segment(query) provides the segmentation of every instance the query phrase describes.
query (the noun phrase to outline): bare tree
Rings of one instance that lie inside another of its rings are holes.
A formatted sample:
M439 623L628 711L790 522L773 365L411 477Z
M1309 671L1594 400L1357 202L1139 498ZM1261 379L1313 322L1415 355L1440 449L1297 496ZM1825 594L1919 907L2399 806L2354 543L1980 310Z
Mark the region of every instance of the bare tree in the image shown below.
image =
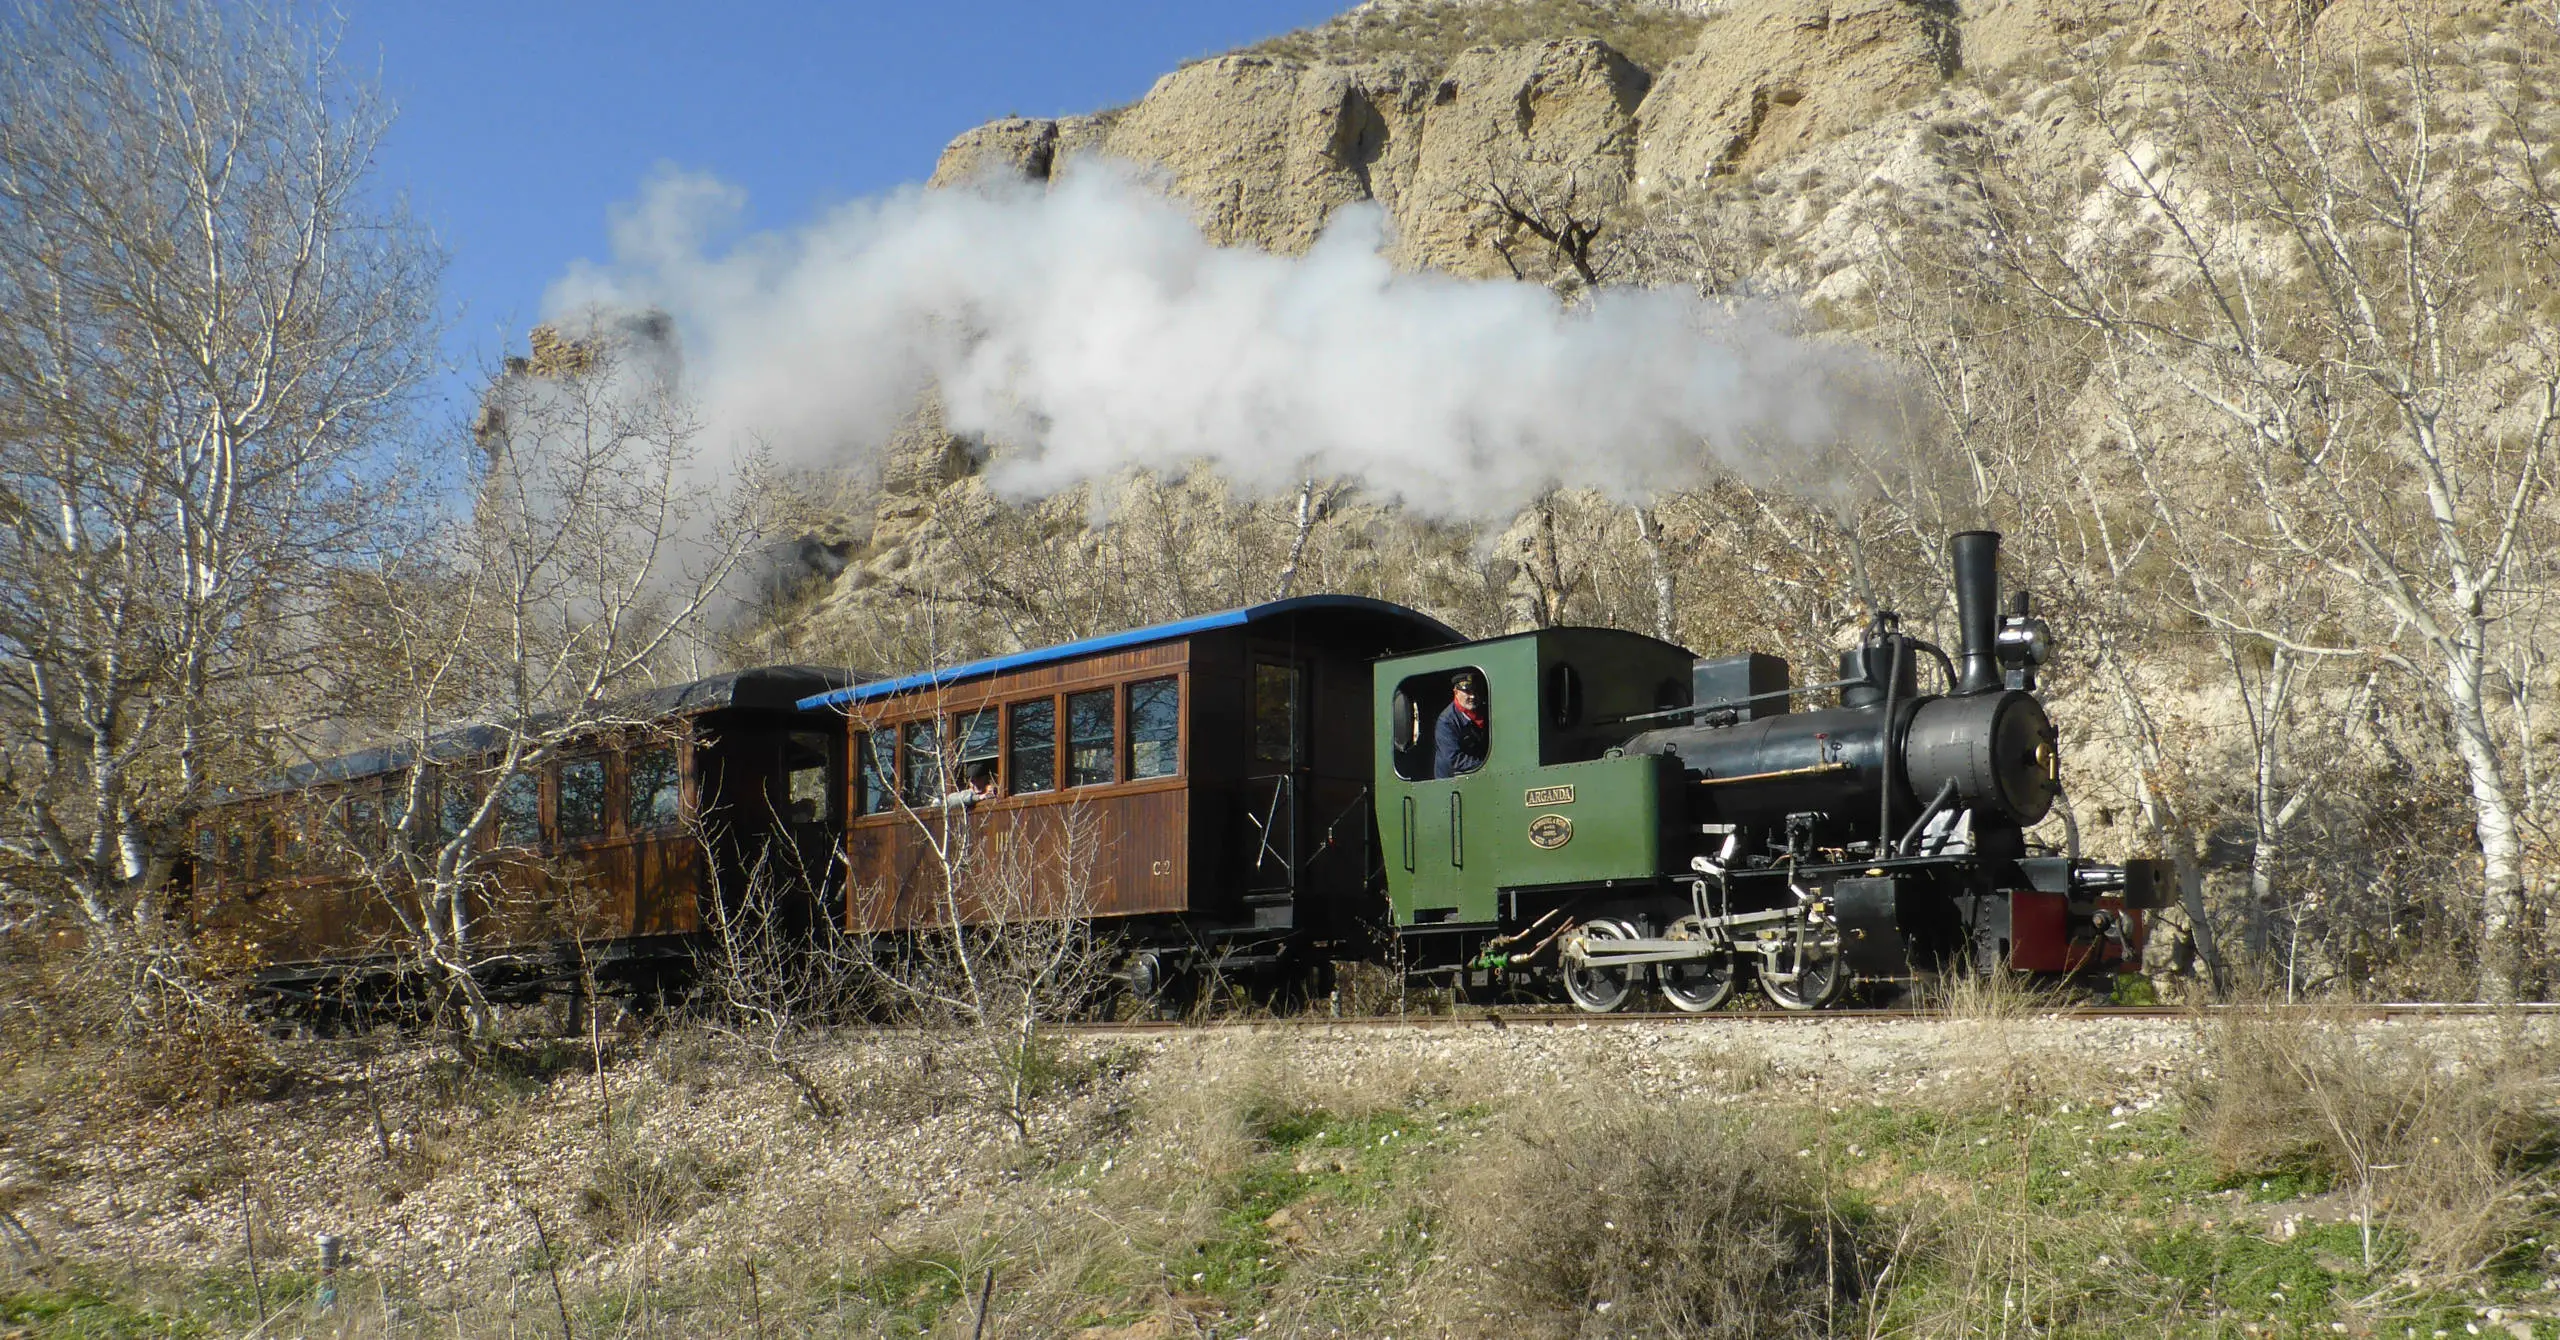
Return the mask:
M1057 810L1053 826L1020 819L1006 840L988 841L989 833L972 833L972 854L939 890L937 922L874 950L882 991L907 1018L960 1035L963 1049L946 1076L970 1099L1007 1122L1024 1142L1056 1060L1046 1026L1075 1016L1090 1006L1111 981L1116 946L1091 917L1099 899L1101 823L1092 810L1070 804Z
M735 894L709 900L710 931L695 964L698 980L697 1014L715 1031L735 1040L794 1085L810 1112L822 1120L835 1120L840 1108L806 1065L810 1047L826 1026L855 1019L867 1000L868 974L855 946L825 925L804 926L788 913L802 891L826 888L827 871L806 869L792 844L774 843L753 854ZM698 833L708 849L717 847L718 837Z
M941 1077L970 1102L1003 1118L1025 1142L1054 1057L1044 1027L1090 1007L1111 980L1119 945L1095 920L1106 872L1102 816L1088 804L1066 801L988 812L964 765L975 722L994 723L990 710L931 717L924 723L936 742L920 754L916 734L906 737L907 772L891 779L891 759L876 759L856 771L884 782L867 807L887 806L923 854L894 890L863 887L864 861L854 861L854 904L881 909L855 958L892 1012L924 1027L948 1031L963 1040ZM861 738L884 744L891 732L874 728Z
M701 675L708 619L725 605L728 581L757 542L758 472L753 458L712 463L697 448L699 428L667 369L652 358L647 330L621 327L574 341L547 367L513 369L493 386L477 432L484 459L469 516L430 516L422 531L376 557L343 607L350 643L379 653L352 665L343 707L381 722L411 761L383 806L389 833L363 867L376 896L398 919L403 949L428 967L461 998L475 1037L489 1027L488 1003L476 977L483 953L474 922L502 893L512 857L480 839L526 796L554 757L611 735L642 736L657 723L633 698L649 684Z
M0 18L0 742L0 920L62 910L104 947L147 933L183 842L184 812L224 782L265 766L263 741L297 710L291 687L319 645L306 621L330 570L361 547L381 494L401 472L396 433L425 370L439 259L418 228L370 197L370 168L389 111L373 88L347 84L333 63L334 32L261 7L200 0L105 0L19 8Z
M1271 600L1287 599L1293 594L1310 542L1319 526L1331 515L1335 498L1345 490L1342 484L1310 477L1302 481L1295 497L1291 518L1290 539L1285 559L1273 584Z
M2358 630L2358 645L2431 688L2466 776L2479 849L2480 992L2495 999L2514 993L2527 871L2511 727L2497 719L2487 686L2519 575L2540 548L2551 441L2560 423L2560 335L2537 310L2552 273L2554 200L2540 174L2554 137L2545 111L2553 70L2547 42L2523 44L2509 64L2467 63L2425 31L2426 15L2410 12L2389 60L2342 61L2273 27L2247 61L2193 63L2164 102L2144 107L2104 88L2086 109L2112 146L2108 175L2123 215L2094 230L2088 217L2010 212L1999 240L2016 274L2056 312L2095 331L2215 422L2242 463L2249 501L2289 561L2313 565L2365 601L2376 616ZM2510 108L2492 142L2474 149L2447 134L2448 123ZM2290 644L2305 656L2336 650L2326 642Z

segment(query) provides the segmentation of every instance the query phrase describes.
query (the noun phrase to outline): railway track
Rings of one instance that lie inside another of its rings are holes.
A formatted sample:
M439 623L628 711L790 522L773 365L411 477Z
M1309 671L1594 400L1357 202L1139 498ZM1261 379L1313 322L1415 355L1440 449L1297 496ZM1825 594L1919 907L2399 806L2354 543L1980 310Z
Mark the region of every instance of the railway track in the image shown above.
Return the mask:
M1637 1012L1594 1014L1569 1010L1485 1010L1459 1014L1419 1014L1374 1016L1280 1015L1208 1019L1089 1021L1052 1025L1058 1032L1100 1036L1260 1030L1441 1031L1520 1028L1619 1027L1650 1025L1708 1027L1777 1022L1795 1024L1828 1021L1950 1022L1978 1017L1925 1007L1875 1007L1810 1011L1724 1010L1701 1013ZM2513 1016L2560 1017L2560 1003L2481 1004L2475 1003L2376 1002L2340 1005L2322 1004L2227 1006L2117 1006L2065 1005L2020 1008L2007 1013L2018 1018L2131 1019L2207 1019L2226 1012L2255 1011L2368 1020Z

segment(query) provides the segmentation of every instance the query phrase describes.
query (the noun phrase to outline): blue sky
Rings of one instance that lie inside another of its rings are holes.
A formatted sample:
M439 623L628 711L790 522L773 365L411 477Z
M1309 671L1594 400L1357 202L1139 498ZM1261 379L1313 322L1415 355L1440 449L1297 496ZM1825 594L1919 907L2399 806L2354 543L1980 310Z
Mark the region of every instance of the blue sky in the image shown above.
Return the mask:
M379 168L381 185L404 193L449 253L447 351L465 375L447 382L447 394L522 339L548 285L576 258L604 259L606 216L660 161L713 173L748 190L750 227L791 226L829 204L924 178L942 146L961 130L1002 114L1065 115L1132 101L1176 64L1328 18L1351 0L1121 0L946 0L939 4L734 2L715 6L667 0L338 0L346 22L342 60L353 73L378 74L400 112Z

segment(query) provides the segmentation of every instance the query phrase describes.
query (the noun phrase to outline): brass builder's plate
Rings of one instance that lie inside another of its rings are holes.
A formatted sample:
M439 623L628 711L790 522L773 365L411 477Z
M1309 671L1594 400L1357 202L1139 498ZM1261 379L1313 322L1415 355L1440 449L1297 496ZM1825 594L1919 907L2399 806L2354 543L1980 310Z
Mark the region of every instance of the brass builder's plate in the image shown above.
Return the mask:
M1549 850L1560 848L1572 840L1574 828L1572 819L1556 814L1543 814L1533 820L1528 827L1528 840L1538 848Z

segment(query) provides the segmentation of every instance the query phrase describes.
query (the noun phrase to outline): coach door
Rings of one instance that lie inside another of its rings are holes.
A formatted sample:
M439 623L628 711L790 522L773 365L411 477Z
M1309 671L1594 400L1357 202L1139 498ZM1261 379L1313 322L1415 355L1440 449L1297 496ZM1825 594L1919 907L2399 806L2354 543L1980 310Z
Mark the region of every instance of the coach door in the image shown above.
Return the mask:
M1249 723L1241 849L1246 855L1245 895L1249 907L1278 907L1297 893L1306 845L1304 798L1310 775L1310 738L1306 666L1300 661L1258 655L1252 662ZM1273 918L1257 916L1257 923L1271 922Z
M741 906L755 880L765 881L777 912L792 926L803 924L828 902L822 894L836 885L835 852L828 835L841 823L841 761L830 733L731 719L696 756L702 764L703 818L714 856L716 892L731 913Z

